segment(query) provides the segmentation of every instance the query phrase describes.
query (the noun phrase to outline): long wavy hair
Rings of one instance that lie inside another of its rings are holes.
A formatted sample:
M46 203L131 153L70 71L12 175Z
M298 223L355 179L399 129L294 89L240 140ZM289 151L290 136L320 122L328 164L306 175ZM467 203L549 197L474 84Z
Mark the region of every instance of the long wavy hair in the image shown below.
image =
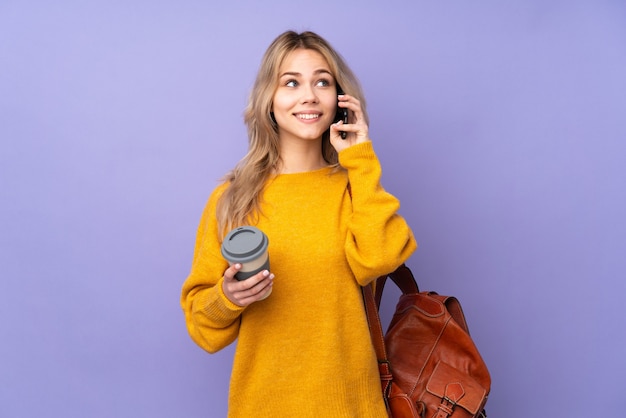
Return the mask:
M256 223L259 217L264 185L277 170L280 159L280 148L278 128L271 115L274 95L278 86L280 68L285 58L296 49L306 49L316 51L324 57L337 84L341 86L344 92L360 100L367 124L368 118L365 106L365 99L359 82L340 54L324 39L315 33L308 31L297 33L293 31L286 31L277 37L270 45L264 55L244 113L244 120L247 126L249 144L247 153L239 162L223 179L228 184L217 204L217 218L219 231L222 239L230 229L243 225ZM330 143L330 134L328 129L322 136L321 152L324 159L328 164L339 168L337 152Z

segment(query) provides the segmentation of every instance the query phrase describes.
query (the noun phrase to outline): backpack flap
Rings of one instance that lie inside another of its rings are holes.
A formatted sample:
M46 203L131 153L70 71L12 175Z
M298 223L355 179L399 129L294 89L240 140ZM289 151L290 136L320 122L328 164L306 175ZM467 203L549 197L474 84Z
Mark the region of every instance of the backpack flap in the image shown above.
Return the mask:
M471 414L471 416L475 416L485 404L488 392L473 378L469 375L443 362L439 362L436 366L427 384L426 391L432 395L442 400L442 405L447 409L454 410L454 407L461 407Z

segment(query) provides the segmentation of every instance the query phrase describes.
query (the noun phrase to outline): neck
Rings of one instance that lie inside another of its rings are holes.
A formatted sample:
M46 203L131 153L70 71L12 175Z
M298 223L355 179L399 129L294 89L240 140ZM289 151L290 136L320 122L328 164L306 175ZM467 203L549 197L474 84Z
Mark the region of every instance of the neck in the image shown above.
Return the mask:
M322 155L321 148L321 140L319 141L307 141L281 142L280 161L278 172L283 174L312 171L328 166Z

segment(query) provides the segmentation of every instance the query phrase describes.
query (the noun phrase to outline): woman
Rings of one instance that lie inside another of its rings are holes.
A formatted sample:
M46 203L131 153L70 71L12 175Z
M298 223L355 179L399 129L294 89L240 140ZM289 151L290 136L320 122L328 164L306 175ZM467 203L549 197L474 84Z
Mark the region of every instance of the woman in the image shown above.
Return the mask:
M368 135L368 119L359 83L338 53L322 38L311 32L297 33L289 31L276 38L266 51L244 115L249 137L249 152L210 196L199 226L191 272L183 286L181 301L190 335L197 344L213 354L238 339L230 386L229 417L325 417L386 417L376 360L365 315L360 287L402 264L417 247L406 221L396 213L400 203L380 186L381 169ZM241 282L233 278L241 266L229 266L220 253L221 241L231 228L251 224L265 232L269 239L270 269ZM338 108L349 110L349 123L334 122ZM338 85L346 93L338 95Z

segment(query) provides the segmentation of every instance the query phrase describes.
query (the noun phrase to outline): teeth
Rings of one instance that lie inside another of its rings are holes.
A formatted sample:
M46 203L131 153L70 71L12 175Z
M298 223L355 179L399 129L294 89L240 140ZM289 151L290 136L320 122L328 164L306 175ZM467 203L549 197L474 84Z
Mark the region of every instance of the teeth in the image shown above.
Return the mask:
M301 119L310 120L319 118L319 115L317 114L298 114L297 117Z

